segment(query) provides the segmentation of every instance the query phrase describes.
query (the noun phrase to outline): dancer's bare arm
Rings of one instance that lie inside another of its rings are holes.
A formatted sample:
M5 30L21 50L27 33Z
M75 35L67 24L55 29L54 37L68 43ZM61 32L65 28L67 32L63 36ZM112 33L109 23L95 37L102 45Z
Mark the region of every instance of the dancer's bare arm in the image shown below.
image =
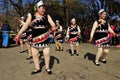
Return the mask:
M27 19L25 23L18 33L18 35L22 34L28 27L30 25L32 17L32 16L29 12Z
M93 37L96 29L98 25L98 23L99 22L95 21L92 28L89 41L87 42L92 42Z
M27 19L25 23L18 33L15 37L14 39L17 43L19 40L19 38L22 33L27 29L31 22L32 16L33 15L29 14L28 15Z
M52 28L52 30L55 30L56 28L55 24L52 19L50 15L48 15L48 21L50 24Z

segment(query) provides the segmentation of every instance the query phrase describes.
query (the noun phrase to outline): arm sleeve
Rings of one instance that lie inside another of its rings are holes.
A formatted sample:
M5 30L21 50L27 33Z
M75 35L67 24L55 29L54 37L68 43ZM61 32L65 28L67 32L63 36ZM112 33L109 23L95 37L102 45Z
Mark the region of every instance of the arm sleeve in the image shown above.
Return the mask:
M27 19L25 23L21 29L18 33L20 35L21 34L27 29L31 22L32 16L29 12Z
M92 39L94 35L94 33L98 25L97 21L95 21L92 28L90 36Z

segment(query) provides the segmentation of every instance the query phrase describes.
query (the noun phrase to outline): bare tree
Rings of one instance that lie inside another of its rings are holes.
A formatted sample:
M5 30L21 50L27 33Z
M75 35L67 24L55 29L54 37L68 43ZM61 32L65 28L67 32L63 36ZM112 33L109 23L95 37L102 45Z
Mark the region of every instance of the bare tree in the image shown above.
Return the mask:
M28 11L32 9L34 6L39 0L35 0L31 1L28 0L28 6L29 6L26 10L24 7L23 0L9 0L12 5L18 14L21 16L25 15Z

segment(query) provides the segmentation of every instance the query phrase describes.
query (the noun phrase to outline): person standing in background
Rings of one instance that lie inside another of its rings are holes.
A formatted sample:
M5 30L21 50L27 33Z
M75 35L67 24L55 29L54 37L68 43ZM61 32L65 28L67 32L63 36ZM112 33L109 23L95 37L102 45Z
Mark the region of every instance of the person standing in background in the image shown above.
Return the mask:
M90 30L86 25L83 31L83 42L86 43L87 42L89 38Z
M109 32L110 42L111 46L114 45L116 36L113 36L115 35ZM117 21L113 20L110 22L110 26L113 31L115 31L116 27L116 22Z
M28 41L28 39L31 35L32 31L31 27L29 26L26 31L23 32L20 36L20 42L21 50L23 50L19 53L21 53L25 52L24 49L23 41L26 45L28 50L28 57L26 58L27 60L32 59L32 54L31 47ZM16 20L20 22L20 30L25 23L24 20L26 19L22 16L20 20L18 19Z
M24 52L24 41L23 41L23 37L21 37L19 42L20 42L20 47L21 47L21 50L20 53L23 53ZM19 29L21 29L23 25L21 22L19 26ZM25 19L23 16L21 17L21 21L23 21L24 22ZM19 21L20 22L20 21ZM23 33L24 34L24 33Z
M117 24L117 28L116 26L115 32L118 34L120 34L120 24L118 22ZM116 47L119 47L120 49L120 36L115 37L117 38L116 43Z
M9 39L9 35L10 37L9 33L11 29L10 25L9 24L8 20L5 20L5 21L2 26L1 29L2 33L2 37L3 41L2 42L2 46L6 48L8 47Z
M2 22L0 25L0 47L2 47L2 34L1 30Z

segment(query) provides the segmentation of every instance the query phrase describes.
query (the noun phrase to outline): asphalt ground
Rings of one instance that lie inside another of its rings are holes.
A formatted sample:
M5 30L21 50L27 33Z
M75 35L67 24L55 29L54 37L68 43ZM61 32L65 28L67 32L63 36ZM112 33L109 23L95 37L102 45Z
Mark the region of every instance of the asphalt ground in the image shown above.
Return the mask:
M34 66L34 64L32 59L30 60L26 60L27 54L26 50L24 53L19 53L20 51L20 46L13 45L12 44L10 48L0 48L0 80L120 80L120 48L115 48L117 47L113 46L110 48L110 52L107 57L107 64L102 63L101 62L99 67L94 65L93 60L94 62L96 51L97 53L97 48L90 44L81 43L79 47L79 56L73 55L75 56L70 56L69 51L70 48L68 43L63 43L64 50L62 51L55 51L55 44L51 44L50 49L50 55L51 57L50 66L53 73L52 75L48 75L45 71L44 61L44 57L41 54L41 48L40 51L40 59L41 73L40 73L33 75L30 74L32 70L33 72ZM27 49L25 46L25 50Z

